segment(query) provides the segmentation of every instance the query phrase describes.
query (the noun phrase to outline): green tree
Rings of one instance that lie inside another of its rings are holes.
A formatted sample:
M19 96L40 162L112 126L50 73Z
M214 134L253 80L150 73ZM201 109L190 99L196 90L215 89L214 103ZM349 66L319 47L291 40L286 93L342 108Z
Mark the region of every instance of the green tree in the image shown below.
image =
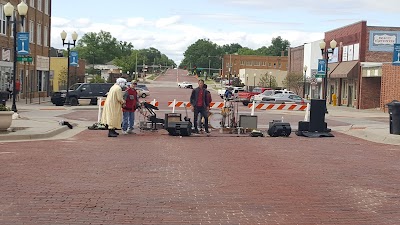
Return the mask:
M95 75L91 81L89 82L92 83L105 83L105 79L100 76L102 75Z
M85 34L78 40L77 45L75 49L79 52L80 57L87 60L90 64L104 64L111 61L117 57L129 56L134 46L130 43L119 41L108 32L104 31L100 31L99 33L91 32Z
M275 38L272 38L271 45L268 47L267 54L271 56L281 56L281 52L284 51L284 54L287 55L288 53L288 47L290 46L290 42L288 40L284 40L280 37L282 36L279 36Z
M221 62L223 53L221 48L216 44L207 39L200 39L194 43L195 44L190 45L184 53L184 58L181 63L179 67L182 68L185 66L188 68L196 66L197 68L201 68L205 69L208 74L208 68L210 62L210 68L214 68L219 69L221 68ZM216 71L211 71L212 73Z
M240 44L236 43L232 43L230 44L226 44L220 47L221 48L221 52L225 54L231 54L238 53L239 49L243 48Z
M247 47L246 47L239 49L238 52L239 55L257 55L257 52L254 50Z
M289 72L286 77L283 81L283 85L290 90L294 91L295 93L299 93L302 91L303 85L303 74L299 73L291 72Z
M276 89L278 86L276 79L276 77L272 75L271 76L268 72L261 77L258 85L262 87L268 87L274 89Z

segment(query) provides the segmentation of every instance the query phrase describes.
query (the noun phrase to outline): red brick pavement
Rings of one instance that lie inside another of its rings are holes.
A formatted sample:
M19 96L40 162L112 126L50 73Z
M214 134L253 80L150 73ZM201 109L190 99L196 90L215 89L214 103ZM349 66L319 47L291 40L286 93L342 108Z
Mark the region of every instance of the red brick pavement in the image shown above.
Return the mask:
M55 141L42 141L0 144L0 224L211 224L382 224L400 224L400 149L396 146L376 144L339 134L334 138L310 139L293 136L288 138L176 137L154 133L106 138L106 131L87 131L73 138Z

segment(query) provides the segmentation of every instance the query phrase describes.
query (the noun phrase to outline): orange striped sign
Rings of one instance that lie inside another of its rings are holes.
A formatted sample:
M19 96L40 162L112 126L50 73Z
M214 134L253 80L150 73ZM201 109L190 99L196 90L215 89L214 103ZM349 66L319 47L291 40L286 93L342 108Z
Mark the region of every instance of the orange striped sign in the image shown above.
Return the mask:
M255 109L266 110L285 110L298 111L302 111L306 110L307 106L308 105L292 104L268 104L258 103L260 104L255 104ZM251 108L253 107L253 103L251 103L247 105L249 106L247 107Z

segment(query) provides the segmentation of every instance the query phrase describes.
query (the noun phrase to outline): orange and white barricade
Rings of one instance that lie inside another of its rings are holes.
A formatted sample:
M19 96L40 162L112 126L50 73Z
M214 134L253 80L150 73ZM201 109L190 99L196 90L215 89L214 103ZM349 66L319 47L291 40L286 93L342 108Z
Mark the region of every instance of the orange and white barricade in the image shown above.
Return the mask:
M178 108L192 107L190 102L181 101L177 101L175 98L174 101L169 101L168 103L168 107L172 107L173 109L172 111L174 114L176 106ZM219 109L224 107L225 105L225 103L223 102L211 102L210 105L210 109Z
M250 108L252 108L252 112L254 115L253 111L254 109L267 110L282 110L299 111L303 111L307 109L307 105L297 104L278 104L260 103L251 103L247 106Z

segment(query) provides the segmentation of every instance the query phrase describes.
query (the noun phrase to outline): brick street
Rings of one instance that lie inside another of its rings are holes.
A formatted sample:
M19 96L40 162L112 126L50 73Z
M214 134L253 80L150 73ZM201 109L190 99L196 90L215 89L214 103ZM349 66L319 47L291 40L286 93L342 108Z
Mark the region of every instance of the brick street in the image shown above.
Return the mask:
M288 138L214 137L171 137L162 132L121 136L114 139L106 138L106 131L87 131L67 140L12 143L1 143L0 154L0 224L400 224L400 165L400 149L396 146L376 144L337 133L335 138L309 139L293 135Z

